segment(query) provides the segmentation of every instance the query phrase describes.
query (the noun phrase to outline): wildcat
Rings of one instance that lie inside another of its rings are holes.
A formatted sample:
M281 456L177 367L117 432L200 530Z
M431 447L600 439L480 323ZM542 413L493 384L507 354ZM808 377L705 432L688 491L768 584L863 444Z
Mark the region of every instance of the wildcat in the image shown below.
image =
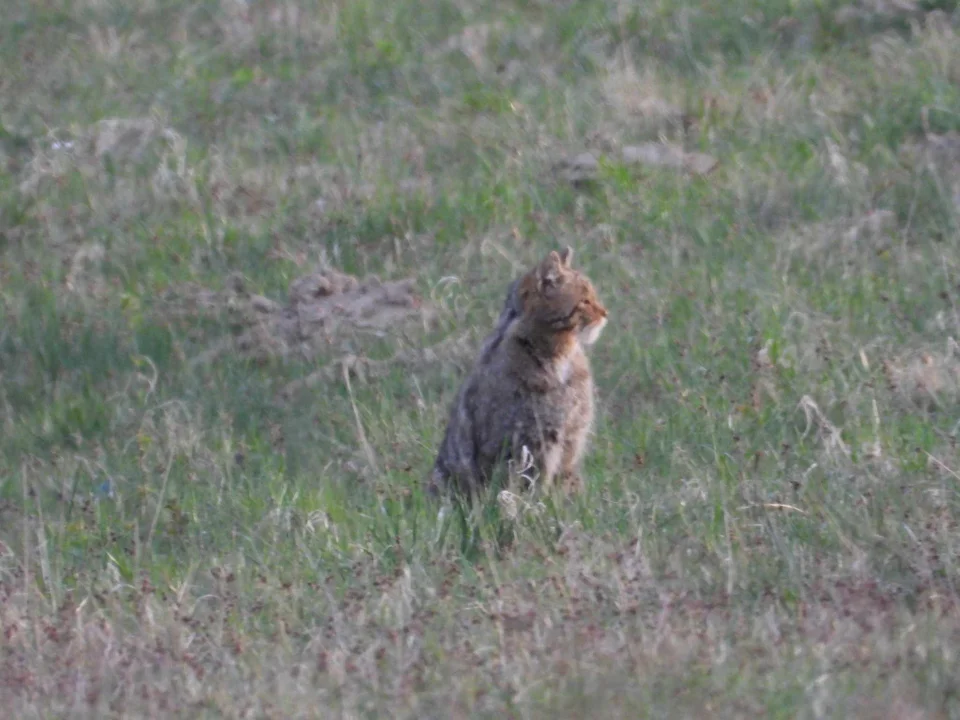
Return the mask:
M594 387L590 364L583 349L597 341L607 321L607 312L588 277L572 268L573 249L567 247L561 252L551 251L539 264L512 284L494 331L485 340L474 367L460 389L451 408L446 430L431 473L428 489L434 495L445 489L473 493L489 482L498 464L510 461L521 463L526 450L546 487L560 483L567 490L581 487L580 466L594 418Z

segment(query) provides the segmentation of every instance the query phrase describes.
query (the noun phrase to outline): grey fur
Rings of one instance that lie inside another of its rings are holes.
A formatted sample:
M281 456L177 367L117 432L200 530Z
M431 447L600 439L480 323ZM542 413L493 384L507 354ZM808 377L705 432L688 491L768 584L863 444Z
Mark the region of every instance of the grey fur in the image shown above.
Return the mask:
M517 296L517 287L520 279L516 279L509 285L502 310L494 329L483 342L479 356L481 362L487 360L491 353L495 351L503 339L510 324L520 316L521 310L520 300Z

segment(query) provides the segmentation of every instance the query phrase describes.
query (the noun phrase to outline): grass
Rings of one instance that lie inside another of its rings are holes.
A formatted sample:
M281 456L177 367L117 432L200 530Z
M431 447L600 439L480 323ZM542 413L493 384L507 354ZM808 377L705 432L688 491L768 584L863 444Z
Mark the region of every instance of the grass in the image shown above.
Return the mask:
M0 696L15 717L218 716L577 717L958 717L960 510L960 363L957 271L960 267L960 19L952 2L919 2L916 14L883 14L876 3L662 0L650 3L557 3L168 0L145 2L9 0L0 29L0 398ZM549 249L569 242L611 311L611 324L592 352L600 405L583 498L522 497L512 510L495 500L442 516L421 491L466 361L461 354L345 382L338 372L284 400L279 391L343 352L387 358L398 341L415 347L491 328L509 281ZM351 341L314 359L226 356L209 365L192 361L237 322L226 310L203 310L201 290L222 291L238 273L250 291L283 302L290 283L317 262L357 276L412 277L439 317L427 334ZM719 160L708 176L622 162L619 148L662 138ZM574 187L556 164L587 150L600 160L595 177Z

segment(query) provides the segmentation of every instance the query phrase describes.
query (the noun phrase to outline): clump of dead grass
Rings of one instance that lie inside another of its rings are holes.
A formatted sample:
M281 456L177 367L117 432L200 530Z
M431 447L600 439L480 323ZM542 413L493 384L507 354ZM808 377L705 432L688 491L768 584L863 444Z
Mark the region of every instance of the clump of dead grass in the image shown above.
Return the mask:
M103 174L103 164L108 160L119 166L140 162L152 151L159 153L156 181L163 185L165 180L164 168L170 159L174 168L181 168L185 162L185 142L182 136L157 118L148 117L130 118L107 118L89 127L50 131L44 139L38 142L32 158L24 169L19 187L21 194L34 197L49 183L63 180L70 171L78 170L87 177Z
M334 162L265 163L252 166L237 159L236 147L212 151L206 166L209 191L216 213L223 221L258 233L282 206L294 213L312 229L319 230L327 226L331 219L358 212L376 201L379 196L393 193L404 199L416 198L431 201L436 193L433 177L425 166L426 148L418 133L403 123L375 125L360 132L351 145L350 155L345 152Z
M885 83L905 83L922 81L923 74L932 71L954 82L960 75L960 52L957 44L956 15L951 18L942 11L936 10L923 15L917 13L911 20L911 30L909 39L895 33L885 33L872 40L870 46L872 63L877 76L883 78Z
M81 245L74 254L70 261L69 269L65 279L66 290L73 295L81 297L90 297L100 300L105 299L107 288L102 272L102 265L106 256L106 250L102 244L94 242Z
M249 52L265 34L282 42L308 41L318 48L336 42L340 7L336 2L327 6L305 8L302 4L288 0L282 0L266 3L250 3L243 0L225 0L219 4L216 20L223 39L224 46L232 52Z
M899 400L909 406L929 411L956 407L960 396L960 347L953 338L948 338L946 350L935 350L915 351L886 360L883 366L884 372L891 390Z
M933 133L928 130L922 138L904 143L900 150L900 156L916 171L928 174L936 183L940 194L953 209L957 217L960 217L960 133L950 132L942 134Z
M75 251L74 246L87 240L86 234L94 223L105 225L132 221L147 208L156 209L169 201L184 202L196 207L199 201L194 170L187 162L187 140L157 117L108 118L87 127L52 130L35 144L32 156L19 174L18 191L30 209L29 216L37 220L43 229L44 248L72 255ZM73 175L81 178L86 190L83 200L70 205L54 201L53 189L68 184ZM142 178L136 171L145 172Z
M856 22L869 21L879 19L894 19L918 17L922 14L919 5L913 0L853 0L837 10L834 15L835 21L841 25L847 25Z
M677 95L676 85L672 88L661 79L660 75L652 64L647 64L638 69L634 64L618 56L609 66L606 74L602 81L602 88L607 101L616 114L621 127L634 127L638 122L647 126L649 131L680 130L688 120Z
M488 48L491 38L504 32L505 25L501 20L491 22L482 22L468 25L458 33L448 38L435 52L438 57L451 53L462 53L471 63L478 72L487 73L493 69L492 64L488 56Z
M865 265L878 255L893 246L896 238L896 216L892 211L878 207L859 216L798 226L782 234L781 246L788 249L789 254L801 257L805 263L814 262L824 267L845 267L845 273L859 273Z

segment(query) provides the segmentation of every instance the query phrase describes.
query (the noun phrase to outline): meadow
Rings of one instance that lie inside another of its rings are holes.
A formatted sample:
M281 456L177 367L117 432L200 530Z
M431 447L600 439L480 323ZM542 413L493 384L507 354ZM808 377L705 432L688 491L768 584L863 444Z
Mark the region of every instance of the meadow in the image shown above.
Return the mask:
M960 10L945 0L504 0L3 0L0 27L0 706L9 717L947 718L960 716L960 449ZM455 391L500 310L508 283L551 249L570 244L610 312L608 327L590 354L598 389L597 421L580 497L489 495L470 508L443 508L422 493Z

